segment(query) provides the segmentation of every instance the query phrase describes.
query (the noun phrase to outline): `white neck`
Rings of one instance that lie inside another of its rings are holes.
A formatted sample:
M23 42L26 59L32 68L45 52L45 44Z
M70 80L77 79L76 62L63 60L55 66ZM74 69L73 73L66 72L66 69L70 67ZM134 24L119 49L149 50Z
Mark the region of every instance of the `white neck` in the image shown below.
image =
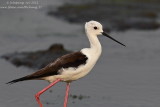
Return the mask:
M86 32L87 35L90 43L90 48L88 49L92 52L93 52L99 56L100 56L102 50L101 45L97 37L98 36L91 33Z
M91 70L96 63L99 58L101 54L102 48L101 50L101 45L97 37L98 36L91 33L88 33L86 32L87 35L90 43L90 48L85 48L80 51L87 56L88 60L87 59L86 70L87 68L86 72L87 70L86 74Z

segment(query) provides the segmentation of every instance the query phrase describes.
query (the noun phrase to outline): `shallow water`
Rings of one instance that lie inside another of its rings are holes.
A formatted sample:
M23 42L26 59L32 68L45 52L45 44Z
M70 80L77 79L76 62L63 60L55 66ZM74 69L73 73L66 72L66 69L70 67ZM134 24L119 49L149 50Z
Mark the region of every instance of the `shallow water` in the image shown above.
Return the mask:
M90 74L78 81L71 83L71 93L74 95L78 95L89 96L89 98L85 98L81 100L75 99L70 98L68 106L71 107L75 106L80 107L95 107L99 106L116 107L159 107L160 103L159 91L160 89L160 66L159 68L160 58L159 56L160 52L160 35L160 29L152 31L145 31L131 30L124 32L113 32L110 34L128 46L125 48L104 37L99 37L103 47L103 51L102 55L100 59ZM88 47L88 41L83 31L83 25L76 25L64 22L60 20L55 18L51 18L45 15L45 10L34 10L12 11L8 11L0 10L0 33L0 55L17 51L33 51L41 49L45 49L49 47L52 43L63 43L67 49L72 50L79 50L84 47ZM17 68L10 63L0 58L0 66L1 70L0 81L0 96L1 94L0 103L0 107L34 107L32 106L39 107L36 103L34 98L34 94L49 84L44 81L28 81L19 83L12 85L6 85L5 83L11 80L34 72L33 70L28 68L22 67ZM48 91L40 97L45 107L59 107L63 106L63 100L65 88L65 83L60 83L50 89L52 93ZM52 2L53 4L59 0Z

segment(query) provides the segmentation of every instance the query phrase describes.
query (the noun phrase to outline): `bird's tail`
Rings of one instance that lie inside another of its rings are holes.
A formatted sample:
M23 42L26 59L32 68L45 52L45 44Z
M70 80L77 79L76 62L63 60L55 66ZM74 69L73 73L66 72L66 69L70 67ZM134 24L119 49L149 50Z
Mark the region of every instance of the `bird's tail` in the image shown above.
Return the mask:
M7 84L12 84L18 82L27 80L32 79L27 77L29 76L24 76L26 77L19 78L6 83Z

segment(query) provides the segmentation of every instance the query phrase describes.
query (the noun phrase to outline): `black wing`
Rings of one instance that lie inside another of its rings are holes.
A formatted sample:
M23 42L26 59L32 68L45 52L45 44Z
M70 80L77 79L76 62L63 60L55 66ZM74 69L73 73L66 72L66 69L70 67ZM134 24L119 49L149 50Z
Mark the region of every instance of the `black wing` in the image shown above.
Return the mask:
M39 79L45 77L54 75L58 75L60 74L59 70L62 68L76 67L74 68L76 68L81 65L86 64L86 62L88 58L83 53L79 52L74 52L63 56L59 58L53 62L49 64L45 67L30 75L28 75L24 77L17 79L14 80L7 83L7 84L12 83L10 84L17 82L27 80Z

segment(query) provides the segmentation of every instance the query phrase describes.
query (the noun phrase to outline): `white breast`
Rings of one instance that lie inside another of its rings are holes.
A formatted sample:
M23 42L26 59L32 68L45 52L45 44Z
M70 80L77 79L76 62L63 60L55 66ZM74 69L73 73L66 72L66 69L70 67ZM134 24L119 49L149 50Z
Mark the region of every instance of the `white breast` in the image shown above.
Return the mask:
M63 69L63 68L59 71L62 72L61 75L58 75L46 77L43 79L50 81L48 82L52 82L54 81L58 78L62 79L64 81L73 81L79 79L83 77L89 73L96 63L101 53L100 51L91 50L90 48L84 48L86 49L82 49L81 52L86 55L88 59L87 60L87 61L85 65L81 65L77 68L70 67L68 68Z
M88 59L85 65L82 65L77 68L78 69L70 68L66 69L62 74L63 75L68 75L68 78L63 79L66 81L71 81L76 80L83 77L89 73L92 69L96 63L101 53L102 52L97 51L99 52L89 49L91 48L86 48L84 49L83 49L80 51L88 57Z

